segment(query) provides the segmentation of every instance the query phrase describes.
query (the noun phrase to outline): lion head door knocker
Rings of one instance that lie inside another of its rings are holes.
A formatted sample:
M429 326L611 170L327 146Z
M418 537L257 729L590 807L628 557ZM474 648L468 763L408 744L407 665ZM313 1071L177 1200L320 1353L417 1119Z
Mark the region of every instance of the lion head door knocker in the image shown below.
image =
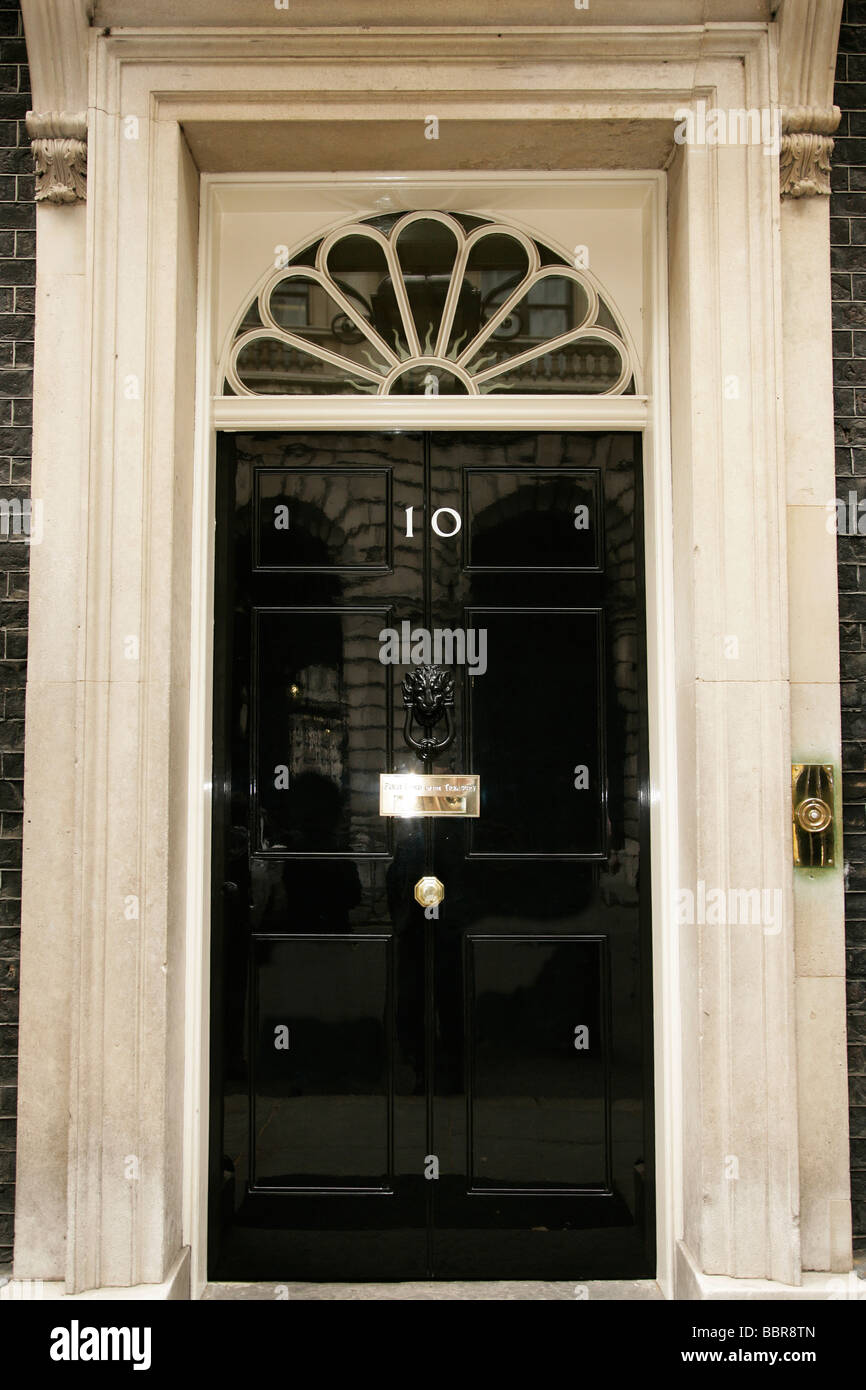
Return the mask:
M409 670L402 683L403 703L406 711L403 731L405 743L416 752L428 770L434 758L450 746L455 736L450 712L454 707L454 674L443 667L434 665L420 665ZM445 735L440 738L434 737L433 730L445 718ZM412 736L414 726L420 726L422 736L419 740Z

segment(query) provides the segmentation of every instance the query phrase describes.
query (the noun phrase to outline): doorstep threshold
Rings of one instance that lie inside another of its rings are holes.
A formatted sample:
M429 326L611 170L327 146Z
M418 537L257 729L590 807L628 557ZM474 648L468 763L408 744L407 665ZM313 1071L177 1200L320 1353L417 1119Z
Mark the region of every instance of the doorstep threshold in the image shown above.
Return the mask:
M653 1300L664 1301L664 1295L655 1279L574 1282L554 1281L425 1281L394 1283L321 1283L213 1282L206 1285L202 1295L203 1301L226 1300L265 1301L328 1300L494 1301L581 1300Z

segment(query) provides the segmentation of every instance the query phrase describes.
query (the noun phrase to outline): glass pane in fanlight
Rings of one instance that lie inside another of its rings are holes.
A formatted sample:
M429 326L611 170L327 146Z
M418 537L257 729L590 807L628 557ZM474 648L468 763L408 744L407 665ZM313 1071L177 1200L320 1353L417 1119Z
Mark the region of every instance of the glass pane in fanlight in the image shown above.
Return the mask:
M467 395L468 391L464 383L443 368L436 366L423 366L409 369L396 379L390 389L389 395L400 395L404 394L434 396L439 395Z
M587 292L579 282L566 276L550 275L536 282L520 300L479 350L465 365L473 375L528 351L541 349L546 342L579 327L585 319L589 302Z
M594 326L607 329L618 336L621 335L620 327L606 303L600 299L598 310L595 319Z
M376 383L353 375L304 351L272 338L255 339L244 346L238 354L237 375L247 389L259 395L311 395L374 394L378 388Z
M483 225L489 225L489 219L465 213L458 213L450 211L448 215L461 226L464 232L468 233Z
M378 371L387 372L389 365L382 355L330 294L316 282L297 277L281 280L270 294L270 311L279 326L311 343ZM352 293L346 296L354 305L358 301Z
M262 326L259 310L258 299L254 298L247 308L243 319L238 327L236 336L240 336L244 333L251 330Z
M550 352L543 352L519 366L477 383L477 388L482 395L497 392L520 394L534 393L594 395L609 391L619 379L622 371L622 356L617 348L603 340L584 339ZM633 394L632 387L623 394Z
M377 242L366 236L353 233L342 237L332 245L327 258L327 266L330 276L364 319L375 328L388 346L402 360L410 354L401 315L398 311L385 252Z
M409 224L400 234L397 244L397 253L422 353L430 354L434 351L457 252L457 242L454 232L440 221L423 219Z
M478 332L499 309L528 273L529 262L527 253L523 246L511 236L493 233L478 240L470 251L449 339L448 356L455 357L463 351Z
M379 231L384 235L387 236L395 224L404 214L404 212L392 212L390 213L385 213L361 219L362 224L373 228Z
M321 238L303 249L299 252L292 254L291 261L292 266L303 266L312 268L315 267L318 251L321 245Z

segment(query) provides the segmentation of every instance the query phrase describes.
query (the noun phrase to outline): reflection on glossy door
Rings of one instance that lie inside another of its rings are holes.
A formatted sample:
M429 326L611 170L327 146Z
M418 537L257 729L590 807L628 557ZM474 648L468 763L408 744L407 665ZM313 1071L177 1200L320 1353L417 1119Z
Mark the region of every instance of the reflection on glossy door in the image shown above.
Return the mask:
M646 731L639 440L629 434L397 433L241 434L221 437L216 560L210 1277L236 1279L587 1278L654 1273ZM379 774L424 770L403 736L402 677L425 656L425 641L455 676L454 739L432 770L481 777L478 819L381 816ZM443 901L425 908L414 890L424 876L440 880Z

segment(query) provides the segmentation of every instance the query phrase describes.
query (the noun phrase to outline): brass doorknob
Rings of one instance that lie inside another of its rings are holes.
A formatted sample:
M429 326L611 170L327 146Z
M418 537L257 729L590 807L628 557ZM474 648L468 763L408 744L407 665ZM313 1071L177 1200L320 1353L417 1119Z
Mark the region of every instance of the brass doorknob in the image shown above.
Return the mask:
M444 885L434 876L425 876L418 880L414 889L414 895L416 900L421 906L426 907L437 905L444 900Z

